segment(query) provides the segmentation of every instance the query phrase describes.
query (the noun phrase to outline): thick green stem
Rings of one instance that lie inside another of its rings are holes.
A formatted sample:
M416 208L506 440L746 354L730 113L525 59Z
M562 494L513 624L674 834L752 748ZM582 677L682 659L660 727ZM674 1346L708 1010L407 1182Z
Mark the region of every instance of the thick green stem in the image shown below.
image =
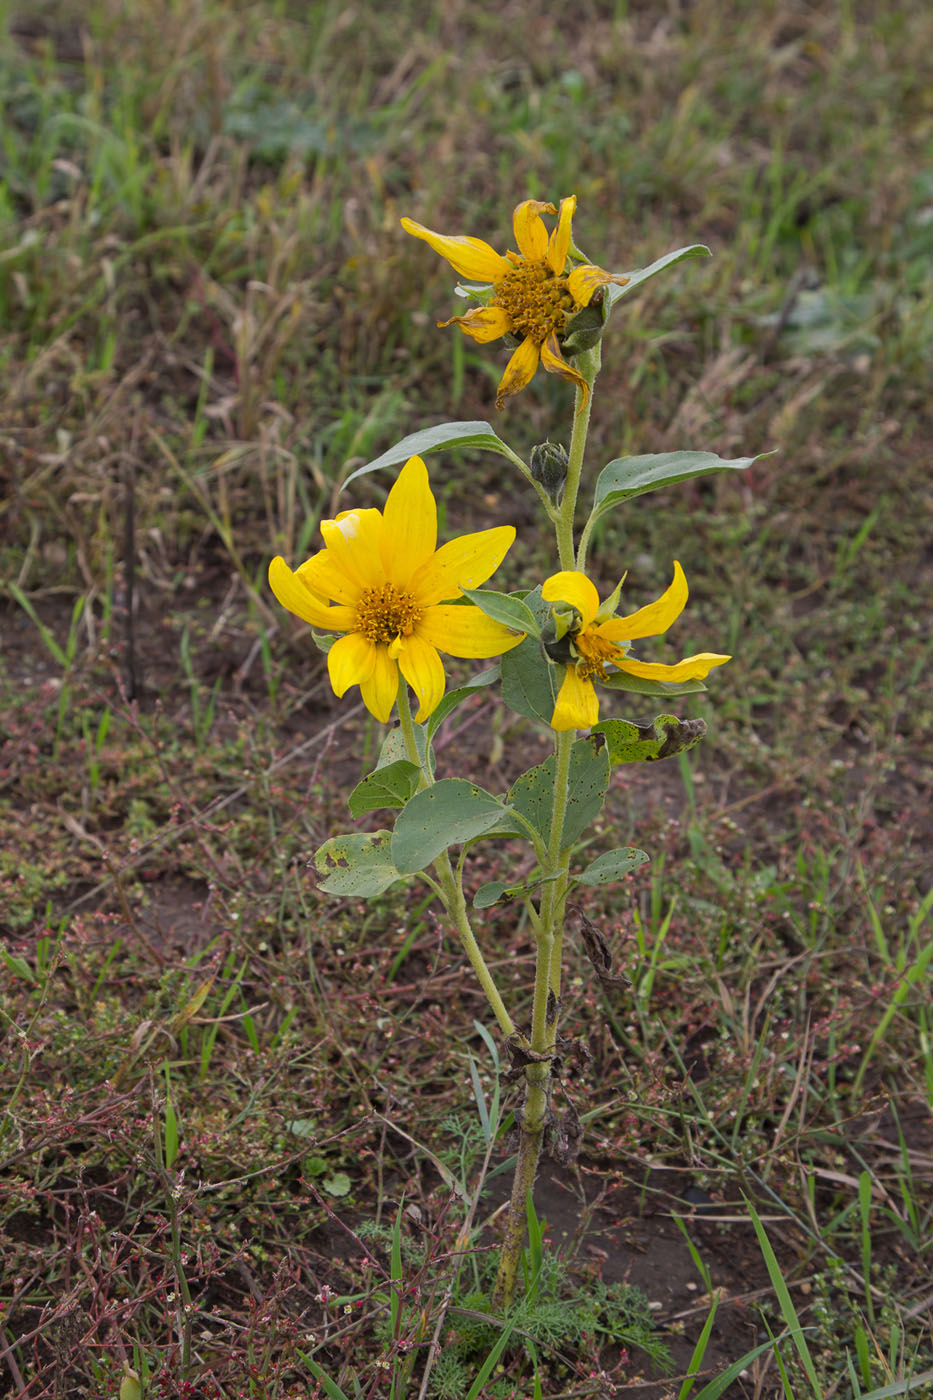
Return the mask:
M513 1035L515 1027L480 949L471 926L460 879L452 867L448 856L445 851L435 862L437 884L448 915L456 930L463 948L486 995L498 1023L505 1036ZM401 677L397 700L400 723L409 759L421 768L420 789L430 786L434 781L427 758L423 764L418 749L407 686Z

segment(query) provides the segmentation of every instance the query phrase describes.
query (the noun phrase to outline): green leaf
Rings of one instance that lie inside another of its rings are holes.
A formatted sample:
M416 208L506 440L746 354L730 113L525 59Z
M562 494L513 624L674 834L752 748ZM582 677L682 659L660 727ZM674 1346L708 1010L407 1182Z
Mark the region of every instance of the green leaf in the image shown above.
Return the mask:
M605 741L601 735L591 735L572 744L567 792L567 799L562 836L562 850L572 845L600 811L609 782L610 766ZM556 755L552 755L546 761L523 774L510 789L506 799L510 807L521 813L539 834L545 846L550 840L553 809Z
M688 694L706 691L707 687L703 681L689 679L678 682L663 682L635 676L625 672L611 672L605 680L598 683L610 689L652 696L663 696L674 698Z
M408 761L408 752L404 734L399 726L388 733L382 744L375 772L400 761ZM424 726L414 725L416 746L421 763L425 763L429 747ZM431 771L433 772L433 755L431 761Z
M475 676L468 682L459 688L447 693L430 716L426 725L427 740L430 742L440 725L457 707L478 690L496 682L500 675L500 666L496 663Z
M734 459L724 459L713 453L696 451L679 451L614 459L605 466L597 479L591 518L598 518L617 505L635 496L714 472L747 469L753 462L771 454L765 453Z
M507 808L500 800L481 788L462 779L444 779L414 796L399 815L392 839L392 856L397 868L406 873L414 873L425 869L448 847L474 838L491 829L507 814Z
M321 1187L331 1196L340 1198L349 1195L351 1188L351 1180L345 1172L336 1172L322 1180Z
M663 759L688 750L700 741L706 731L706 723L701 719L682 721L673 715L663 714L650 723L639 724L621 720L607 720L594 725L594 732L602 732L606 737L610 762L614 766L620 764Z
M662 271L684 260L704 256L712 256L710 249L703 244L686 246L664 255L646 267L626 273L628 280L623 286L610 284L605 288L604 301L607 316L617 300Z
M502 680L501 695L504 702L510 709L523 716L549 725L553 715L556 693L554 679L555 667L549 662L535 639L530 637L503 655L500 662Z
M546 877L527 885L511 885L503 881L495 881L485 884L478 889L473 899L474 908L483 909L521 897L530 893L541 885L552 882L560 877L559 874Z
M388 808L403 807L417 789L420 773L419 767L408 759L401 759L378 768L361 781L349 796L348 803L353 817L359 818L368 812Z
M378 457L353 472L344 483L343 489L360 476L384 467L407 461L412 455L425 455L444 447L457 446L461 448L490 450L509 457L513 456L511 450L497 435L488 423L479 420L449 422L411 433Z
M603 885L619 880L650 859L647 853L632 847L613 849L599 856L579 875L574 878L576 883L593 886Z
M344 896L371 897L381 894L393 883L402 877L402 873L394 864L391 857L392 832L384 829L370 834L345 834L330 839L314 853L314 865L321 879L319 887L327 893Z
M492 619L518 632L524 632L535 638L540 638L540 628L534 615L523 599L514 594L505 594L491 590L478 590L462 589L463 595L479 607L482 612Z

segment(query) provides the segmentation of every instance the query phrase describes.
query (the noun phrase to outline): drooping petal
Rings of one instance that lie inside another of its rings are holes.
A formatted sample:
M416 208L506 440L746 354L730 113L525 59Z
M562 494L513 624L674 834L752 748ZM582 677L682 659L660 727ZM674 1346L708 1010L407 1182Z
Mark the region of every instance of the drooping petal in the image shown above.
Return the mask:
M560 572L549 577L542 586L542 596L545 601L552 602L561 601L570 605L581 615L583 629L587 628L593 621L599 606L599 598L597 590L589 578L582 572L569 570Z
M389 646L389 654L396 658L403 676L418 697L419 708L415 716L416 722L423 723L440 703L445 691L446 680L443 665L435 647L418 635L399 638Z
M415 635L432 646L448 654L463 658L486 658L502 654L518 644L523 638L523 634L517 634L484 614L475 605L461 606L447 604L429 607L416 625Z
M512 265L489 245L482 240L468 236L447 236L435 232L404 216L401 223L406 232L428 243L432 249L446 259L456 272L471 280L485 283L496 282L510 271Z
M328 607L302 580L300 572L293 572L280 555L271 561L268 574L270 586L279 603L289 611L313 627L332 632L350 632L355 625L355 609L346 606Z
M502 526L461 536L444 545L410 578L408 587L419 605L425 607L459 596L462 588L475 588L481 586L498 567L514 540L516 530L511 526Z
M610 641L632 640L664 633L682 612L688 599L688 588L685 576L679 561L674 560L674 581L659 599L626 617L613 618L599 625L600 635Z
M507 398L519 393L531 380L538 366L540 355L539 345L532 336L527 336L512 355L498 387L496 402L497 408L502 409Z
M495 306L475 308L463 316L456 316L437 324L440 329L453 324L458 325L465 334L479 343L488 343L508 333L511 327L511 320L503 308Z
M590 391L585 378L575 369L564 360L561 354L556 334L552 332L540 346L541 364L547 372L554 373L571 382L582 391L582 397L580 401L580 409L584 406Z
M421 457L413 456L406 463L388 495L383 514L382 554L386 580L404 589L414 573L434 555L437 537L437 513L435 499L430 488L427 470Z
M621 275L613 275L594 265L584 264L573 269L567 280L568 289L578 306L588 306L595 291L600 287L613 283L621 286L626 284L631 278Z
M620 670L645 679L660 681L672 681L676 682L693 679L704 679L710 670L729 661L732 656L719 654L701 653L684 659L677 663L670 664L641 662L631 657L626 657L614 663Z
M571 221L576 208L576 195L561 200L558 222L549 239L546 261L554 274L559 276L563 273L571 241Z
M341 698L352 685L362 685L370 679L373 673L379 648L360 633L354 632L336 641L327 654L328 672L335 694Z
M387 648L383 646L375 646L375 664L371 677L360 684L361 696L366 707L373 716L382 723L388 722L397 698L399 681L398 663L389 657Z
M588 728L597 722L599 711L598 697L592 681L581 679L575 666L568 666L556 701L550 727L560 731Z
M332 565L360 590L377 586L384 581L382 565L382 548L384 529L382 515L376 508L342 512L336 519L322 521L320 528Z
M548 251L548 235L546 227L540 217L541 212L553 214L557 212L555 206L551 202L532 200L526 200L517 205L513 212L513 230L519 251L526 260L538 262L544 261Z

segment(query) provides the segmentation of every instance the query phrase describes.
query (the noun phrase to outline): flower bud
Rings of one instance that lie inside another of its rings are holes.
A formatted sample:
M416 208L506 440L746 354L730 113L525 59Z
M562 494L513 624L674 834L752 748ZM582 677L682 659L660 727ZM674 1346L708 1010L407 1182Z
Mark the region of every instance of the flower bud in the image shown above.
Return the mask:
M124 1373L119 1392L119 1400L142 1400L142 1391L138 1373L129 1366L128 1362L124 1361Z
M553 504L558 505L566 482L568 463L567 453L561 445L546 442L532 448L530 459L530 471L533 479L541 485Z

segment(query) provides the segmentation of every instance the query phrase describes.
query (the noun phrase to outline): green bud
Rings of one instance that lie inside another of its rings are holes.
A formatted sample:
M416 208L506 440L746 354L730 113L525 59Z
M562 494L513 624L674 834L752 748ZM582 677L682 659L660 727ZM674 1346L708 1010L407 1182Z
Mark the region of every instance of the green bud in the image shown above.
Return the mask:
M551 501L555 505L559 504L567 477L568 459L567 452L561 445L547 442L532 447L530 458L530 471L533 479L541 485Z
M124 1375L120 1385L119 1400L142 1400L142 1390L138 1373L129 1366L128 1362L124 1361Z

